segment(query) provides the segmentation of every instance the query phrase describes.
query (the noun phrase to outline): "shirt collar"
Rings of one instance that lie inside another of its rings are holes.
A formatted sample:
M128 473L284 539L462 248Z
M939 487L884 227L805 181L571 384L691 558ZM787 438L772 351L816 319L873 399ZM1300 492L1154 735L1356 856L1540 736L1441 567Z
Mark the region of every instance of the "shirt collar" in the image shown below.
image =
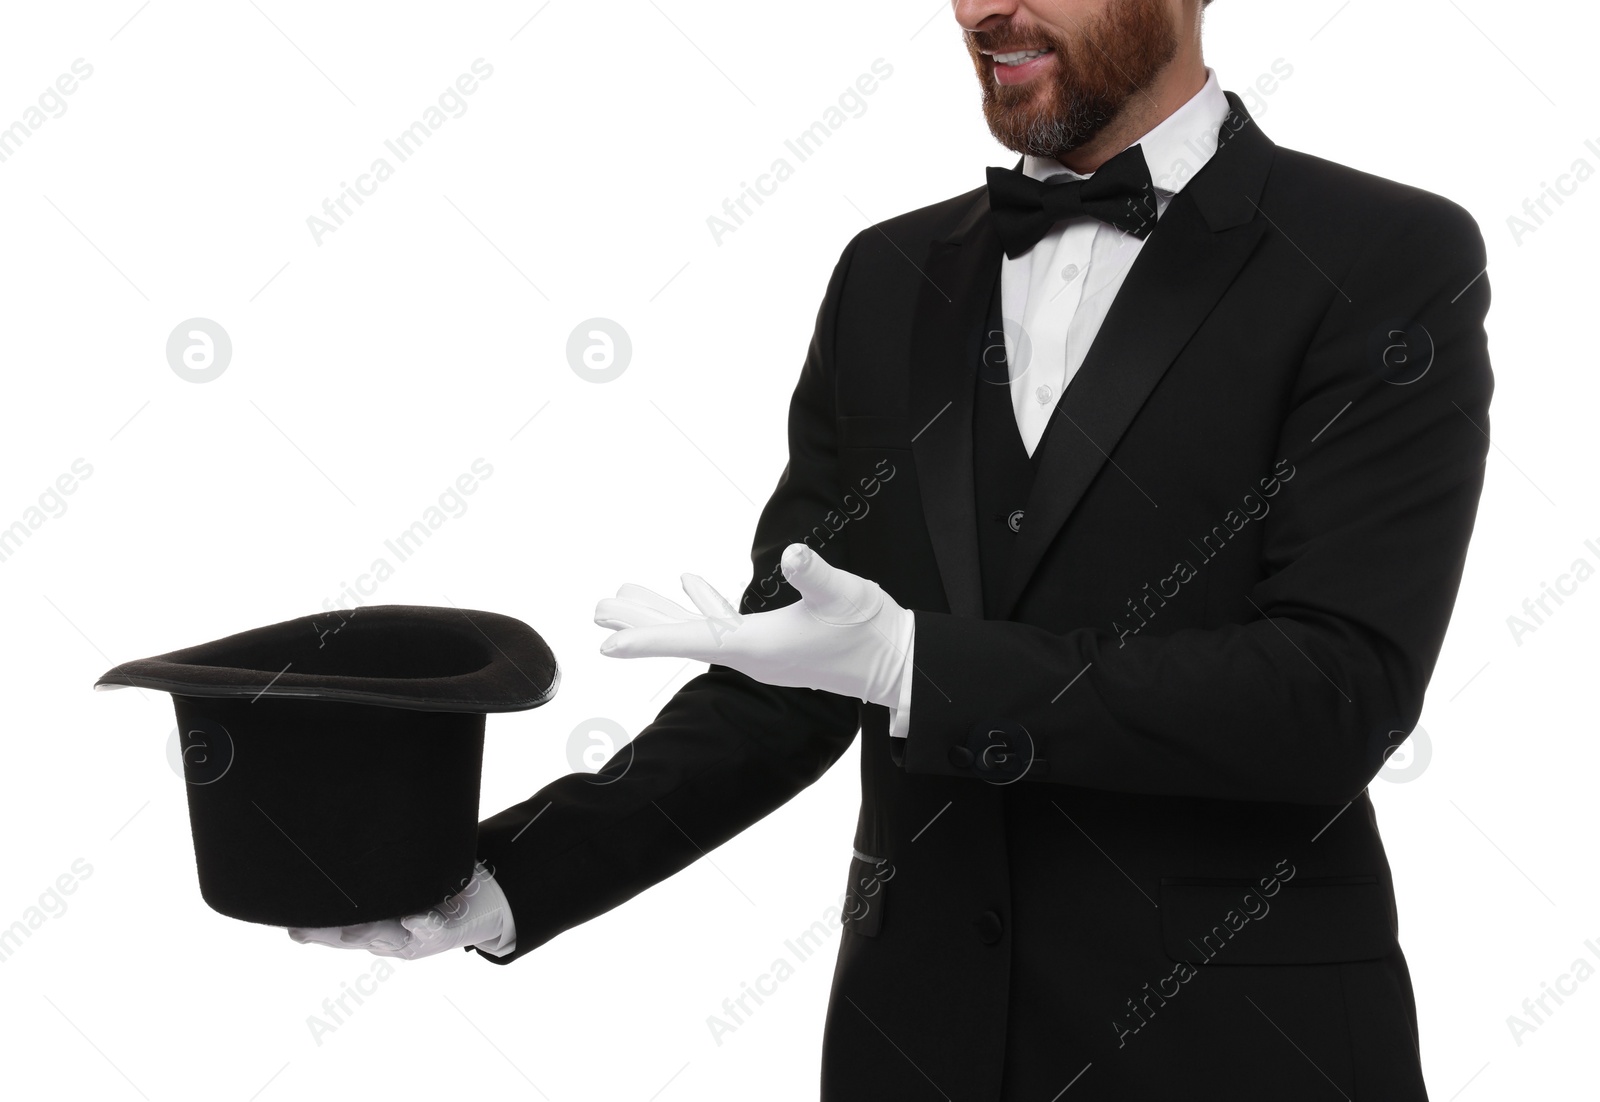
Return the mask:
M1169 195L1176 193L1200 170L1216 150L1221 127L1231 108L1214 71L1207 67L1207 80L1202 89L1133 144L1140 145L1156 189ZM1070 180L1086 178L1053 159L1025 155L1022 172L1036 181L1063 175Z

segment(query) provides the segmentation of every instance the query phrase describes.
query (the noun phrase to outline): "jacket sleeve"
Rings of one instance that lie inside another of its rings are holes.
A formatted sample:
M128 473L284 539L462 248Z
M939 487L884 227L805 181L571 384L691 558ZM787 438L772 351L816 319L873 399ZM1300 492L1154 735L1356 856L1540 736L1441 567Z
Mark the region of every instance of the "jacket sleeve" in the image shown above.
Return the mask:
M1121 792L1341 805L1359 795L1382 766L1386 751L1415 726L1457 593L1484 475L1492 378L1483 323L1490 303L1483 238L1471 216L1454 203L1429 195L1400 205L1345 275L1301 365L1278 445L1295 472L1264 521L1261 574L1240 605L1239 622L1158 636L1079 628L1057 634L1032 625L917 612L909 730L902 765L909 773L1073 785ZM1432 363L1416 377L1431 345Z
M861 701L810 689L769 687L725 666L713 664L678 690L653 721L594 774L570 773L479 824L479 854L507 896L516 931L515 948L504 956L480 955L506 965L559 934L612 908L690 864L783 804L822 775L848 747L859 727ZM858 235L844 250L832 274L787 415L788 461L775 489L759 516L752 548L753 576L739 603L743 612L781 607L799 598L778 568L786 544L804 539L837 505L834 339L837 310Z

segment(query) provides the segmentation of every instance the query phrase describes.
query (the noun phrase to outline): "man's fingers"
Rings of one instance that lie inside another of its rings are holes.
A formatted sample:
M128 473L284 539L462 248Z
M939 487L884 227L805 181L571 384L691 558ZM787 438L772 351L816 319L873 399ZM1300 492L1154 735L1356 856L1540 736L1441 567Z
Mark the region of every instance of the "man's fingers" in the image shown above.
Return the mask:
M730 625L736 625L742 617L736 608L701 576L685 573L681 579L685 591L696 608L689 609L647 588L629 583L620 587L616 597L603 599L596 606L595 623L617 629L697 620L702 616L728 621Z
M617 631L601 643L601 654L622 658L659 657L679 657L710 662L714 660L721 636L732 630L726 625L702 617L691 622L635 627Z
M742 616L734 606L703 578L694 574L686 573L681 576L681 583L686 593L699 611L705 616L724 620L735 626L742 620Z
M322 944L335 946L339 944L339 927L325 928L310 928L288 927L287 932L291 939L300 944Z
M402 949L412 937L399 921L393 919L340 927L306 928L289 927L288 934L294 941L304 944L321 944L343 949L367 949L373 951Z
M693 617L693 611L672 600L645 587L630 583L621 586L616 595L618 599L628 600L643 606L680 619L688 619Z
M786 578L801 595L809 611L818 619L827 623L840 625L860 623L874 616L880 610L883 594L876 584L850 572L834 567L804 543L793 543L786 548L780 561Z
M593 622L603 627L618 629L682 622L687 619L698 619L698 615L683 609L675 613L662 611L635 601L618 598L605 598L597 603Z
M601 626L616 629L664 624L697 619L697 613L643 586L627 583L620 587L616 597L603 599L597 603L594 622Z

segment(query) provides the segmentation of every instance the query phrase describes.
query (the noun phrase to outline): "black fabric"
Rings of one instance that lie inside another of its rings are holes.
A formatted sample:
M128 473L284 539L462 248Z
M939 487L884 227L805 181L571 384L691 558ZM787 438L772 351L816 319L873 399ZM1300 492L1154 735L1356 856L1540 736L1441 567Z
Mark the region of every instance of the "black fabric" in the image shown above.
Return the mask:
M1042 445L1006 584L984 609L973 374L1003 253L981 188L862 229L834 266L788 412L789 462L757 521L744 612L795 600L776 568L784 545L803 538L832 563L874 579L917 617L909 737L897 763L886 708L811 690L771 688L718 665L688 682L602 773L564 776L483 822L479 835L518 921L513 962L700 858L813 783L860 734L861 806L853 838L837 840L841 892L873 900L878 923L823 927L838 949L820 1069L823 1102L892 1099L1358 1098L1368 1102L1425 1100L1417 1020L1388 863L1367 789L1390 746L1416 722L1454 603L1482 485L1492 381L1484 325L1490 299L1483 236L1464 209L1436 195L1273 145L1232 93L1218 151L1175 195L1135 260ZM1049 772L1012 779L968 744L975 729L1027 735ZM728 893L705 906L704 953L747 903ZM1187 940L1220 945L1173 987ZM1400 332L1411 356L1390 358Z
M1145 239L1156 227L1157 209L1153 183L1141 147L1135 144L1109 159L1088 178L1046 182L1033 179L1018 169L987 168L990 217L1009 257L1015 258L1033 247L1058 221L1077 216L1091 216Z
M1001 305L1001 282L997 277L991 297L986 343L974 374L974 480L985 617L998 618L1007 591L1014 552L1045 441L1054 425L1053 411L1035 451L1030 456L1021 437L1011 397L1010 374L1003 335Z
M380 604L286 621L118 666L101 676L95 687L141 686L173 693L201 895L216 912L246 921L279 926L324 927L372 921L427 910L468 885L477 856L478 799L486 712L533 708L551 699L560 679L555 657L533 629L510 617L473 610Z
M497 613L436 606L374 605L295 618L171 652L118 665L99 678L95 687L136 686L197 696L288 696L382 704L417 710L487 712L522 710L541 705L556 690L559 674L555 658L539 635L521 621Z

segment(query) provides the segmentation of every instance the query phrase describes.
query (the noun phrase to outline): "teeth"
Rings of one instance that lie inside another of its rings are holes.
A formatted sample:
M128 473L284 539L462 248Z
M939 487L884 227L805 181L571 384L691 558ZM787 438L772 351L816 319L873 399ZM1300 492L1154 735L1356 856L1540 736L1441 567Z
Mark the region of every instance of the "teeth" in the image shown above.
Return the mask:
M993 56L996 63L1006 65L1015 65L1051 52L1047 49L1036 49L1025 51L1006 53L998 53Z

